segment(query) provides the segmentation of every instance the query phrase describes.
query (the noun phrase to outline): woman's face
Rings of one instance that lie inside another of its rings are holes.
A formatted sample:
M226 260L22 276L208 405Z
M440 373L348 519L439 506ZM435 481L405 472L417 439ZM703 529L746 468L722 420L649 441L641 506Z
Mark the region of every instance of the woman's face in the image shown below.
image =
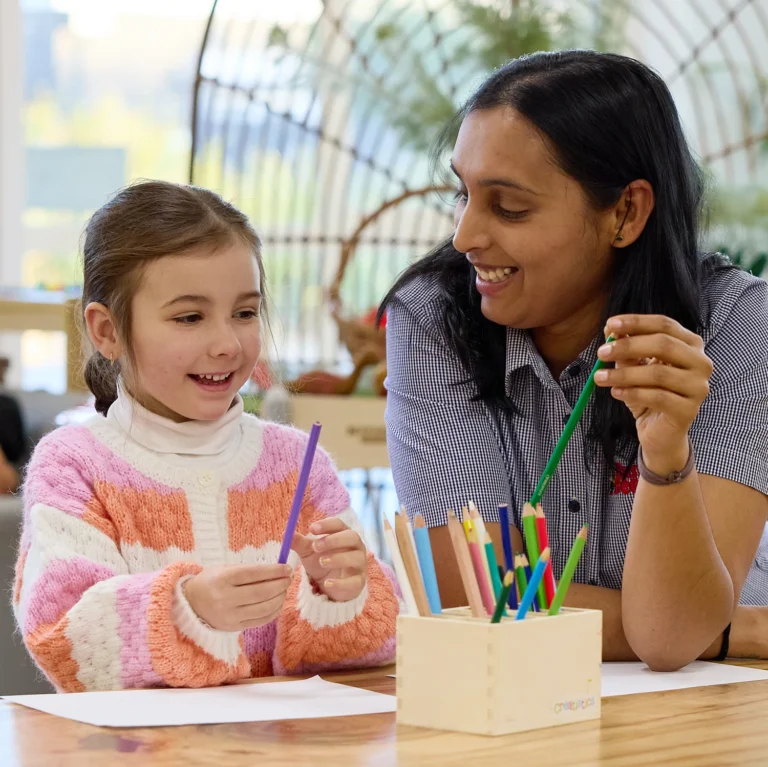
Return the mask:
M458 179L454 247L465 254L477 271L476 286L482 297L481 310L488 319L499 324L524 329L568 327L571 323L599 322L606 295L613 255L611 244L616 235L614 218L609 211L601 214L590 207L579 184L559 169L543 138L529 122L512 109L502 107L471 112L462 122L451 163Z

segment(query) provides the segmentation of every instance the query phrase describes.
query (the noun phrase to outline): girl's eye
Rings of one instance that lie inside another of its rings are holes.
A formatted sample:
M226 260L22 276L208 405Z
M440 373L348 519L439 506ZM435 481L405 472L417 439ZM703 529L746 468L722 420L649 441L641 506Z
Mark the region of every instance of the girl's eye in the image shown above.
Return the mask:
M258 318L258 312L252 309L247 309L236 313L236 318L241 319L248 320Z
M457 190L453 196L454 201L457 202L466 201L467 197L466 192L461 190Z
M189 325L194 324L200 320L201 316L198 314L192 314L179 317L175 317L174 320L177 324L184 325Z

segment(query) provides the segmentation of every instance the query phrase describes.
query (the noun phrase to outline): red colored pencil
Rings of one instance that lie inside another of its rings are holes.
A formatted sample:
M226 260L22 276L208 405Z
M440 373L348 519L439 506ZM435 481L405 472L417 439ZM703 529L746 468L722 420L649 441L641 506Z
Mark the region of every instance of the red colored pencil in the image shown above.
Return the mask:
M548 535L545 515L540 504L537 504L535 511L535 519L540 548L542 551L549 546ZM555 583L552 570L551 557L546 566L545 572L543 577L547 601L551 606L556 590Z

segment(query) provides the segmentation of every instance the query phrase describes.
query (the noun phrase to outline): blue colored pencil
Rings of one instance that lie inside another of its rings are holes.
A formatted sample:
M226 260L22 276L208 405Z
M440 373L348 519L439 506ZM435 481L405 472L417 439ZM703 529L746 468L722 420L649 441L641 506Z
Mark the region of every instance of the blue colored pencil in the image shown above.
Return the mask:
M529 581L527 588L521 599L520 605L514 620L523 620L531 605L535 597L538 587L542 580L550 554L549 548L546 548L540 555Z
M532 576L532 570L530 565L525 555L523 555L525 571L526 571L526 576L529 584ZM538 597L535 597L532 603L532 607L534 612L540 612L540 607Z
M314 423L311 429L299 477L281 547L278 560L279 564L286 564L297 525L317 445L321 428L320 423Z
M507 504L499 504L498 509L506 571L515 573L514 560L511 540L508 507ZM512 609L516 610L518 608L517 591L514 587L510 589L508 601L508 606Z
M419 563L430 609L433 614L441 614L442 610L429 536L423 516L419 514L415 517L413 528L414 539Z

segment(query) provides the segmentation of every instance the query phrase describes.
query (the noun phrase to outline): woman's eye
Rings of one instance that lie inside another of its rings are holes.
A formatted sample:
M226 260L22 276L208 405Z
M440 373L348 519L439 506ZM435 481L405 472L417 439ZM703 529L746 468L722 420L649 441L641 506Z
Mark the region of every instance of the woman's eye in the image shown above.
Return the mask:
M235 316L239 319L249 320L254 319L258 317L258 312L249 308L248 310L244 310L237 312Z
M179 317L174 318L174 321L178 324L183 324L181 325L189 324L193 324L201 319L200 315L196 314L192 314L190 315L186 315Z
M504 208L498 205L496 211L501 217L511 220L518 220L526 216L528 212L527 210L515 211L509 210Z
M457 202L466 201L467 197L466 192L461 190L457 190L453 196L454 201Z

